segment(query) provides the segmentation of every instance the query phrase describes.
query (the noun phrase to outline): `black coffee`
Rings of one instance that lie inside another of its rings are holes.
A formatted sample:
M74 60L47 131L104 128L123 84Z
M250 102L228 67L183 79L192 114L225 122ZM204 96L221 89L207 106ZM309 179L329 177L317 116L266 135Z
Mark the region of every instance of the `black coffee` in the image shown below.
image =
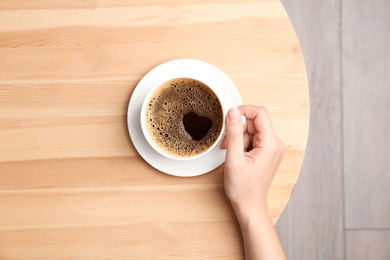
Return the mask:
M221 103L216 95L208 86L197 80L186 78L180 78L166 82L156 89L149 101L148 108L146 112L147 128L150 135L155 143L163 150L172 155L182 157L190 157L201 153L213 145L221 132L223 121L223 115Z

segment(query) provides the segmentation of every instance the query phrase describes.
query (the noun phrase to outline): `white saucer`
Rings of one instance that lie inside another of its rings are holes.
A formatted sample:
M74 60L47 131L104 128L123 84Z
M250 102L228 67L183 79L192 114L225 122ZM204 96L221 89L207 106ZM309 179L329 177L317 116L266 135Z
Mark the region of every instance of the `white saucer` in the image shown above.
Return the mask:
M167 158L158 153L150 146L142 133L140 119L140 113L143 101L151 89L161 82L174 78L188 77L197 79L209 85L212 85L222 89L222 96L218 96L226 112L229 108L241 105L242 101L238 91L233 83L227 75L213 65L202 61L190 59L179 59L166 62L154 68L143 77L136 87L132 95L129 103L127 119L130 136L135 147L144 160L157 169L163 172L171 175L184 177L197 176L212 171L223 163L225 159L225 151L218 148L219 144L205 156L191 160L181 161Z

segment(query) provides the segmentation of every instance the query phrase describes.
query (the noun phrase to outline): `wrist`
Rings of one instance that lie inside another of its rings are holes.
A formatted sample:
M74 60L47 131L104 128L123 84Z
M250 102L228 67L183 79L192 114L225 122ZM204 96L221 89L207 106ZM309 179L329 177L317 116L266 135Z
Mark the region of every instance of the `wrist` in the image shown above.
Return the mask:
M239 205L233 206L237 218L241 225L242 224L257 221L265 222L270 221L272 222L272 215L270 210L267 204L265 203L263 204L259 204L255 206L247 206Z

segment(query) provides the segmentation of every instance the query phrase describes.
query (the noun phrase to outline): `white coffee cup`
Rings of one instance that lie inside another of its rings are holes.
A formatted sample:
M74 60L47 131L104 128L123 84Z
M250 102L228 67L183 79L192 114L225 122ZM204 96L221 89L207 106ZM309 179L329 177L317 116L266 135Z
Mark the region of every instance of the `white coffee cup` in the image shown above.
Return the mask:
M205 156L219 144L224 134L225 128L225 118L226 112L219 97L222 96L221 89L193 78L183 77L166 80L152 88L144 100L142 105L140 117L143 134L151 147L160 154L165 157L176 160L190 160ZM197 126L204 125L210 125L207 118L213 122L204 137L197 141L206 130ZM178 111L173 111L175 106L180 108L184 108L182 112ZM205 98L207 92L213 100ZM174 117L174 121L170 122L170 117ZM212 107L203 107L211 104L213 103ZM185 145L191 146L185 149ZM193 129L200 129L198 132ZM198 100L200 104L195 104Z

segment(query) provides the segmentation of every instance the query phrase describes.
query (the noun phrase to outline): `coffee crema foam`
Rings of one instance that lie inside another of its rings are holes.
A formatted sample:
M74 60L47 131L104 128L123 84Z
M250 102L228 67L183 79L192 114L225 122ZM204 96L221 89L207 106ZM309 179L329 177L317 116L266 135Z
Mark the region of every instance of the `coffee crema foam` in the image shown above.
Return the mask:
M208 86L201 82L193 79L183 78L179 78L164 83L154 91L148 103L148 107L146 110L146 123L147 129L154 143L158 145L163 150L169 154L180 157L191 157L199 154L205 151L215 143L221 131L223 122L223 115L221 103L216 95ZM191 112L193 112L202 117L207 117L213 122L206 135L200 140L194 140L191 136L185 129L183 122L183 116Z

